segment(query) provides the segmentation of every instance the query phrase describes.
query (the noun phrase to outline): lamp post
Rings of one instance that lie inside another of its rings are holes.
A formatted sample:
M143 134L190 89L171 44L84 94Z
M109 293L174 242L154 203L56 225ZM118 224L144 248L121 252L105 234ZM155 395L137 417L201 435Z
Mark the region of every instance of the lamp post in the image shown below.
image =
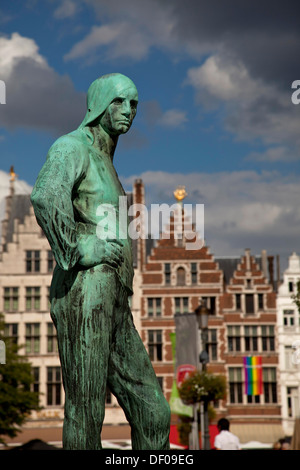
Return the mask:
M208 321L209 317L209 311L205 302L195 310L195 312L198 324L198 328L201 334L201 351L199 355L199 362L201 363L201 367L202 371L206 371L206 365L208 362L209 358L206 350L207 338ZM208 403L205 399L201 404L201 422L202 450L209 450L210 448L209 424L208 419Z

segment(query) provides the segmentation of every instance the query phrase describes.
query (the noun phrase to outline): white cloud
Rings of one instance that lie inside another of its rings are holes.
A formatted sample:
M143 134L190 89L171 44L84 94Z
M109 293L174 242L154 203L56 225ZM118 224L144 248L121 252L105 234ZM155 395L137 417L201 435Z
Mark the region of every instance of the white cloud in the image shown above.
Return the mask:
M0 200L3 200L9 193L10 189L10 177L9 173L3 172L5 171L0 170ZM32 186L27 183L27 182L16 177L14 184L15 194L28 194L32 191Z
M78 3L73 0L62 0L60 5L58 6L54 12L54 17L58 19L64 19L69 18L75 15L78 11L79 7Z
M87 64L97 61L114 61L121 59L140 61L145 59L152 50L156 48L174 58L187 57L192 58L199 62L206 58L202 65L191 68L187 73L187 82L195 88L198 105L219 110L225 130L230 132L238 140L250 141L257 140L263 144L295 147L293 151L294 155L300 155L300 115L296 106L292 106L290 84L285 81L286 89L281 80L285 68L278 65L272 42L275 40L268 35L268 30L257 29L254 22L245 21L245 31L241 32L238 19L240 9L235 9L236 18L219 7L209 4L193 1L189 9L177 0L161 2L157 0L137 0L101 2L94 0L85 0L86 4L94 9L95 17L95 25L65 56L65 60L79 60ZM275 43L281 47L279 60L286 65L292 65L288 53L285 34L281 35L280 30ZM298 42L293 34L289 39L294 48ZM268 64L272 67L275 75L268 80L265 76L270 76ZM166 123L172 123L171 117L176 118L169 113L165 117ZM272 161L276 154L272 152L264 161ZM249 47L248 27L251 32L251 47ZM260 8L251 12L253 20Z
M34 40L23 36L18 33L14 33L9 37L0 37L0 63L1 77L6 85L6 105L0 107L0 124L9 130L21 127L51 131L58 135L73 130L79 125L85 113L85 94L77 92L68 76L61 76L48 64L46 59L40 54L38 46Z
M251 79L247 70L243 64L227 63L217 55L213 55L206 60L200 67L195 67L188 70L188 82L194 86L196 90L201 93L201 89L205 89L211 96L223 101L240 100L243 102L248 101L252 101L262 95L271 93L268 88L261 82Z
M146 37L139 30L128 23L124 22L118 22L100 26L94 26L86 37L73 46L70 52L65 55L65 61L88 57L90 58L89 62L92 63L91 56L99 51L104 46L110 47L109 48L106 54L102 54L102 58L116 59L121 57L130 58L135 60L139 60L143 58L147 55L149 47ZM94 58L95 62L98 58L97 53Z
M208 58L201 66L188 69L186 82L194 87L198 103L208 109L219 107L223 110L223 122L226 129L235 135L239 139L249 141L259 138L265 145L275 144L279 145L280 149L270 149L265 156L265 160L272 161L279 160L285 146L296 146L294 153L296 159L300 157L300 137L299 133L300 117L297 107L291 104L291 93L289 87L285 90L277 89L274 83L267 83L258 78L251 77L246 67L242 64L235 63L227 57L216 54Z
M175 109L171 109L164 112L158 121L158 124L160 124L163 126L172 128L176 128L180 126L184 123L187 122L186 112L181 110Z
M156 99L151 101L146 101L141 103L142 110L142 114L144 118L148 125L152 126L157 125L162 126L168 128L177 128L181 126L188 121L187 112L183 110L173 108L168 110L163 111L158 101Z
M97 0L86 0L86 4L93 7L95 15L95 25L91 28L90 32L71 48L71 49L65 56L65 60L83 60L87 63L91 63L100 57L103 60L112 60L123 58L138 61L145 59L151 49L157 47L160 49L165 49L175 51L181 50L181 41L173 37L174 20L172 13L173 6L162 2L158 2L151 0L129 0L125 2L118 0L112 0L106 3L100 2Z
M20 60L25 59L30 59L34 63L45 68L49 68L45 59L40 55L38 51L38 47L34 40L22 36L16 32L12 34L10 39L6 37L0 37L0 64L1 76L4 80L8 80L13 72L14 68Z
M128 191L136 178L141 178L145 184L146 202L149 207L153 203L174 203L173 191L179 185L184 185L188 194L184 202L188 204L204 204L205 216L205 238L213 253L220 255L239 255L247 247L258 253L263 249L286 256L292 251L299 251L300 216L299 195L299 184L296 175L283 176L276 172L268 172L258 173L254 171L207 173L200 173L186 174L149 171L141 174L121 179Z
M295 154L300 154L300 138L299 131L300 117L297 107L291 105L291 96L289 80L295 80L296 67L294 59L299 46L299 29L295 23L294 16L280 9L263 25L257 23L257 16L261 17L261 4L250 9L245 16L241 6L231 9L226 6L215 5L218 2L202 2L191 0L189 8L180 0L137 0L100 2L96 0L85 0L85 4L94 9L95 25L65 56L66 60L80 60L86 64L101 60L106 61L123 58L139 61L145 59L151 50L156 48L174 58L187 57L194 59L199 63L206 57L205 62L200 66L191 68L188 72L188 81L195 89L199 105L220 109L225 129L233 134L236 138L249 141L257 139L268 145L293 145L297 147ZM279 21L275 36L273 21ZM290 23L292 28L287 27Z
M299 153L296 152L295 149L292 150L287 147L283 146L276 147L272 147L262 152L252 152L244 159L249 161L274 162L290 162L295 161L299 159Z

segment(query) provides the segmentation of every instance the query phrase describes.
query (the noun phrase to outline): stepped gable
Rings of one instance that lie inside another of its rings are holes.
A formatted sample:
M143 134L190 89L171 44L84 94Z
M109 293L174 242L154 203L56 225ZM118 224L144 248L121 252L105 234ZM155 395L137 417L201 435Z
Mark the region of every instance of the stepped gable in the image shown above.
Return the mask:
M210 251L208 246L203 245L201 249L192 250L186 249L186 242L195 242L190 238L177 239L175 236L175 228L174 217L172 216L169 224L164 233L165 238L160 238L151 249L148 255L143 274L143 284L163 284L164 274L164 264L169 263L173 266L175 270L183 266L188 274L191 268L191 263L197 263L198 277L198 287L202 284L221 284L223 274ZM181 219L183 223L185 217L184 213Z
M250 250L246 249L244 254L238 261L237 259L228 264L224 276L228 276L224 285L224 294L220 300L221 304L221 310L231 310L235 308L234 294L241 294L249 298L250 303L250 296L264 295L264 311L274 310L276 306L276 293L274 290L272 281L268 275L268 271L260 268L264 265L261 259L250 254ZM223 263L218 260L218 264L223 270L226 262ZM234 264L236 264L236 268L233 270ZM230 270L233 271L230 278Z
M260 286L264 290L268 290L273 289L272 288L266 275L261 268L260 264L255 256L251 256L249 248L245 250L245 255L242 256L237 264L236 268L233 273L229 282L228 287L240 287L240 289L248 288L252 287L253 288Z

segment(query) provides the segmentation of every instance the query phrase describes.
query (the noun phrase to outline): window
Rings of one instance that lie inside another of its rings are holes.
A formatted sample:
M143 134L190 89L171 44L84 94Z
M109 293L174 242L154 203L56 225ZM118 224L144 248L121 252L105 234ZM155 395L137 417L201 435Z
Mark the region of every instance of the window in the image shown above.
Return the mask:
M162 330L149 330L148 333L148 344L149 356L151 361L162 361Z
M236 308L236 310L241 310L241 294L235 294Z
M254 303L253 294L247 294L245 295L246 305L246 314L254 314Z
M148 316L151 317L161 317L161 298L149 298L147 299L148 307Z
M228 351L233 352L241 351L241 339L240 326L228 326L227 329L228 347Z
M299 405L299 392L298 387L287 387L287 399L288 417L293 418L298 418L300 410Z
M162 392L163 390L163 386L164 378L161 376L157 376L158 381L160 385Z
M197 284L198 278L197 280L198 275L197 270L197 263L191 263L191 283L193 284Z
M18 324L16 323L12 323L10 324L5 324L4 331L4 333L5 337L9 338L15 344L19 343L18 342Z
M4 287L4 311L9 312L14 312L18 310L19 292L19 291L18 287Z
M277 393L276 372L276 368L269 367L271 368L263 368L263 384L265 403L277 403Z
M48 272L52 272L54 268L55 264L55 259L52 251L48 249L47 256Z
M289 292L293 292L294 290L293 281L289 281L288 284L288 288Z
M263 352L264 351L274 351L275 349L275 337L274 326L268 325L266 326L261 326L262 347Z
M284 309L283 312L283 323L284 327L289 328L293 327L295 326L294 315L294 310L292 309Z
M25 326L25 347L26 353L39 353L40 349L40 324L38 323L27 323Z
M245 338L245 351L258 351L258 339L257 326L245 326L244 332Z
M260 402L260 395L247 395L247 403L250 404L259 404Z
M217 329L208 329L207 334L208 334L206 346L206 349L209 356L209 362L214 361L216 361L218 359L217 352Z
M216 297L202 297L202 300L201 298L200 303L202 303L208 308L210 316L211 315L215 315L216 313Z
M258 308L259 310L263 310L264 308L263 294L258 294Z
M243 384L242 375L242 368L235 368L231 367L227 370L229 370L229 383L230 399L230 403L242 403L243 401L243 392L242 388Z
M40 251L28 251L30 250L26 251L26 272L39 272L40 270Z
M165 284L170 285L171 281L171 267L170 263L165 263Z
M185 286L186 284L185 273L186 275L185 270L183 267L179 267L176 272L176 282L177 286Z
M108 405L112 404L112 394L109 388L107 386L106 391L106 396L105 401L106 405Z
M29 311L36 311L40 310L40 287L26 287L26 310Z
M60 367L47 367L47 406L61 405L61 374Z
M47 326L47 352L50 353L57 353L58 351L57 340L55 327L54 327L53 323L48 323Z
M31 385L31 391L38 393L39 393L39 375L40 377L39 371L39 367L33 367L32 369L33 379L33 383Z
M49 310L51 306L50 295L50 286L47 286L47 303Z
M252 285L251 287L251 279L247 279L246 282L246 289L251 289Z
M189 298L187 297L176 297L175 300L175 313L188 313L189 311Z

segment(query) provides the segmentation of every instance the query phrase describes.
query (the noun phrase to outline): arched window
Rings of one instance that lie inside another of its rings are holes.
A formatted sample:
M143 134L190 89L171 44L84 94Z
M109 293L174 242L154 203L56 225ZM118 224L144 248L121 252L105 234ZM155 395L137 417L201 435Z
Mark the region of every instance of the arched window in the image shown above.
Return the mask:
M183 267L179 267L177 270L177 286L184 286L186 284L185 277L185 269Z

